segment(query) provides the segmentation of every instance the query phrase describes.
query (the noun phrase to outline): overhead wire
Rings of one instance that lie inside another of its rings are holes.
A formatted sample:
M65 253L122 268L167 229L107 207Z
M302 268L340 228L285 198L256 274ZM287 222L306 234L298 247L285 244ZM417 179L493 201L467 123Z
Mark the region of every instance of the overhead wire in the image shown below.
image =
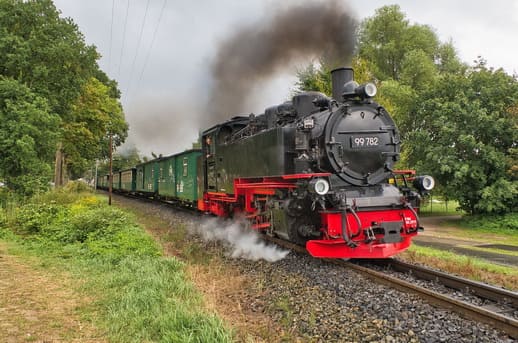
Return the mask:
M163 15L167 2L167 0L164 0L155 29L153 33L153 34L150 46L147 52L141 72L137 83L136 90L138 90L142 81L143 75L147 66L147 65L156 37Z
M111 66L112 47L113 39L113 30L114 16L115 0L112 0L112 11L111 15L110 34L109 46L108 61L108 73L110 72Z
M118 68L118 73L117 75L120 80L120 73L123 57L125 41L126 32L128 16L129 14L130 0L128 0L127 3L126 13L125 18L124 26L123 30L122 43L120 56Z
M150 0L147 1L147 2L145 11L142 23L135 53L131 66L130 71L128 83L126 90L126 94L129 94L133 77L135 66L143 35L145 25L149 7L150 1Z

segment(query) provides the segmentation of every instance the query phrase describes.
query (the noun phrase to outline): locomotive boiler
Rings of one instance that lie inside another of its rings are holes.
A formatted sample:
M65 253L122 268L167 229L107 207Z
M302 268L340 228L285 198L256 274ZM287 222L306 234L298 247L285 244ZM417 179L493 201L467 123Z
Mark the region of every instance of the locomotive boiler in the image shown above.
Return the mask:
M262 114L236 117L202 132L202 153L198 183L203 195L198 201L198 209L224 217L243 216L250 221L252 228L305 246L314 257L347 258L381 258L393 255L407 248L412 239L421 229L417 212L421 193L432 190L434 181L430 176L416 177L411 175L413 171L401 172L393 170L394 163L398 160L400 151L400 137L394 121L384 108L372 99L376 92L375 84L360 85L354 81L352 68L339 68L332 72L332 99L319 92L304 92L281 104L267 108ZM410 190L410 180L418 191Z

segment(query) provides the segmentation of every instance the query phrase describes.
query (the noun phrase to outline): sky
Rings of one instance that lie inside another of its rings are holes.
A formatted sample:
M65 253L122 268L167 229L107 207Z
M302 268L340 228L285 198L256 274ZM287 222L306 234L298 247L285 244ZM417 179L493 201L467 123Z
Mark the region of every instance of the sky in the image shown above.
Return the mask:
M122 95L121 101L130 126L129 137L124 147L135 146L144 155L158 154L169 155L191 147L192 142L196 141L200 131L204 129L196 118L205 115L206 109L203 104L207 101L212 83L210 68L221 42L245 26L263 23L275 13L293 4L306 3L325 3L326 0L196 0L53 0L63 17L70 17L78 26L88 45L95 45L102 57L99 61L100 68L118 82ZM461 60L471 64L479 55L486 59L489 67L502 68L510 74L518 74L518 0L495 0L490 3L479 0L444 0L426 1L404 0L395 1L375 0L338 0L359 21L374 15L375 10L385 5L398 4L411 23L425 24L433 28L442 42L452 41ZM248 113L260 113L267 107L281 103L291 96L297 72L316 56L303 56L284 70L253 85L253 93L247 101Z

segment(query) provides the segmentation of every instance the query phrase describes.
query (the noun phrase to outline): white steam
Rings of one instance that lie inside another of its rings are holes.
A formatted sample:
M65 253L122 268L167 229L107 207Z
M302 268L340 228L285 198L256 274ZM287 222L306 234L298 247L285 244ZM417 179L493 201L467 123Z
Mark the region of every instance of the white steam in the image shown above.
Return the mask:
M249 229L239 221L224 221L216 218L204 221L200 226L192 226L192 232L198 234L205 242L214 241L223 243L229 250L229 255L233 258L242 258L255 261L262 259L272 263L282 259L288 255L289 251L281 249L276 246L267 244L261 240L258 233Z

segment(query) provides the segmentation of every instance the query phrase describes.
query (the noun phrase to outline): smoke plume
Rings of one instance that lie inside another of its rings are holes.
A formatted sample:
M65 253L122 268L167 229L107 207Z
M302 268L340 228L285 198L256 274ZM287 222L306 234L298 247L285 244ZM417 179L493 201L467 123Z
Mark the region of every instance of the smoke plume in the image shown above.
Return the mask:
M255 261L262 259L270 262L274 262L283 259L290 252L273 245L268 245L260 239L259 235L254 231L245 228L242 222L237 221L231 222L225 222L220 219L210 219L205 221L200 226L191 226L191 232L200 235L205 242L216 241L222 243L229 249L229 255L233 258L242 258Z
M220 45L211 70L214 83L207 107L207 111L210 115L206 124L212 124L227 119L233 115L248 112L244 107L257 81L265 80L294 62L324 56L326 60L334 66L342 66L350 61L355 44L356 19L336 0L322 2L301 4L281 10L269 18L240 29Z

